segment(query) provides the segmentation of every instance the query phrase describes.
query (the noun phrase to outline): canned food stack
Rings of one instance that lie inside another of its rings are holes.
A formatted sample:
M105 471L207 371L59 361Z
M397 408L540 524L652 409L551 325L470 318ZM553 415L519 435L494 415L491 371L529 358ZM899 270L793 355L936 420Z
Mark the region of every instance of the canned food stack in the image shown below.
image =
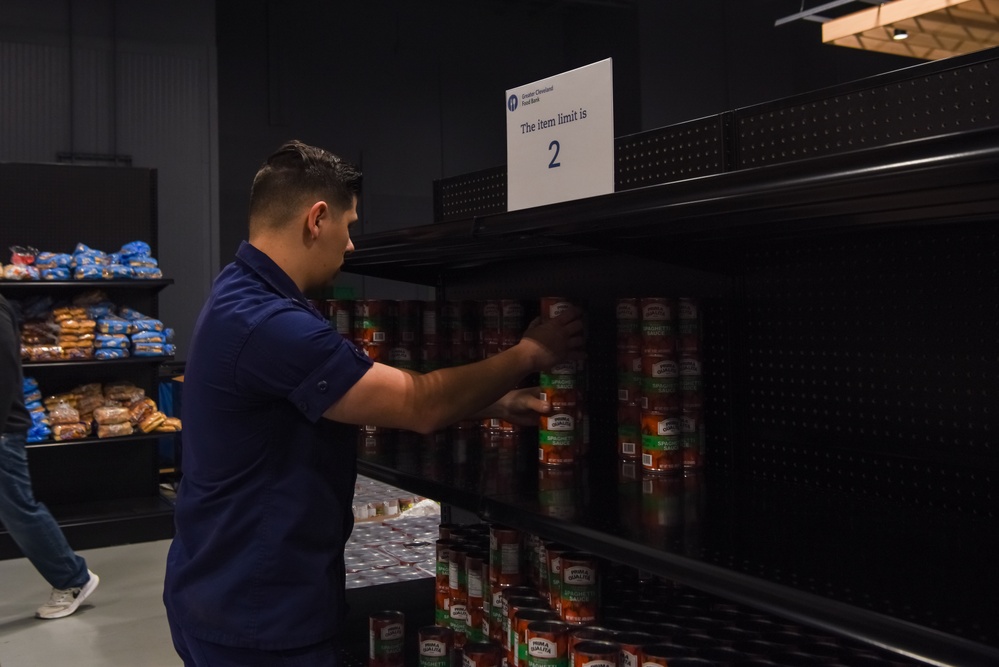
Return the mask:
M392 340L395 327L396 305L394 301L373 299L364 299L354 301L354 343L373 360L383 363L388 363Z
M452 629L454 646L459 648L470 642L480 641L484 638L483 623L485 589L483 583L488 580L487 566L489 561L487 526L481 525L462 526L442 523L439 528L439 538L436 543L437 562L436 579L435 624Z
M328 299L323 302L321 311L328 321L331 327L347 340L353 340L354 336L354 327L353 323L355 304L354 300L350 299Z
M418 667L457 667L454 636L452 629L438 625L420 627L418 637L419 647L418 656Z
M519 300L503 299L501 300L489 300L482 302L480 337L480 344L483 358L490 357L514 346L519 342L524 326L525 312L523 304ZM485 418L481 426L488 431L502 433L513 433L520 430L519 426L498 418Z
M617 382L618 386L617 419L617 452L621 459L638 461L641 457L641 390L642 381L641 326L641 314L639 298L619 298L616 305Z
M640 402L642 467L644 472L652 473L678 472L682 470L682 452L680 446L680 415L679 366L677 356L676 299L661 297L647 297L640 299L641 321L641 336L642 390Z
M539 418L539 462L543 465L571 465L584 453L585 431L584 425L586 421L585 411L584 362L569 360L540 373L539 382L542 398L551 405L551 411ZM543 297L540 304L541 320L554 319L572 305L565 297Z
M403 300L395 302L395 326L391 336L391 342L389 350L389 364L395 367L410 370L419 370L421 361L420 356L420 339L422 312L422 302L413 300Z
M678 303L678 336L681 409L681 438L684 469L697 469L703 465L705 448L704 431L704 391L702 369L702 341L700 304L698 300L693 298L679 298Z
M424 373L439 369L443 366L443 361L446 355L441 351L440 324L440 316L437 301L422 301L420 305L420 357L419 370Z
M914 661L770 615L623 565L615 565L561 544L526 535L501 526L489 526L490 535L499 534L507 542L489 544L532 544L539 555L526 559L546 562L541 578L546 582L547 596L536 587L515 584L501 588L492 605L501 609L502 627L501 637L466 643L462 650L451 644L455 660L463 654L463 662L450 663L476 667L505 665L531 667L556 665L578 667L663 666L725 664L805 665L810 664L916 665ZM434 626L421 633L421 666L435 666L440 646L422 653L424 640L440 641L449 634ZM462 539L481 529L481 523L474 526L441 526L441 533ZM654 483L677 480L673 476L649 476Z
M459 365L479 360L481 356L478 343L479 337L478 329L479 307L477 302L469 300L453 300L445 302L445 319L449 334L449 346L448 355L445 361L445 365Z
M369 654L368 667L404 667L404 653L405 621L404 614L398 611L388 610L369 615Z

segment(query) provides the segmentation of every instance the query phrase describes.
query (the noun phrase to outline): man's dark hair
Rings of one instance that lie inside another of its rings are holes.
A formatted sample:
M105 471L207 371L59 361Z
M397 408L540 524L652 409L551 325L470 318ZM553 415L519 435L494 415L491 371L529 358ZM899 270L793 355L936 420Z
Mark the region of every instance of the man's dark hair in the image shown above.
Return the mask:
M354 166L328 151L294 140L286 143L270 156L257 172L251 188L249 211L250 220L259 223L279 226L285 223L290 212L309 198L326 200L329 205L342 211L349 209L354 197L359 194L361 185L361 172Z

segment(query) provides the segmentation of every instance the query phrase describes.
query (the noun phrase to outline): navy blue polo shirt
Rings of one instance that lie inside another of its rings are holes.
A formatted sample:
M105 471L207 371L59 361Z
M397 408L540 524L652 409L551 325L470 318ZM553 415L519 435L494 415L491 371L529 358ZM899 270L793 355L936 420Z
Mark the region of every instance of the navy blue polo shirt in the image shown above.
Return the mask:
M233 262L222 270L198 319L190 345L183 387L183 472L175 512L176 533L168 555L164 600L172 619L197 638L221 644L269 650L296 648L326 640L338 634L345 614L343 549L353 524L351 504L356 476L356 429L321 417L372 365L371 360L329 326L284 271L266 255L244 241Z

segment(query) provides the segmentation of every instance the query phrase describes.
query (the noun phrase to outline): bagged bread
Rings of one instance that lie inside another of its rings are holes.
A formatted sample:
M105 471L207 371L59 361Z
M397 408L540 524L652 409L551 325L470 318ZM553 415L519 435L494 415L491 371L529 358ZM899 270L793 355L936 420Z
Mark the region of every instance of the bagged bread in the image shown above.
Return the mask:
M115 437L131 435L133 432L132 424L126 421L125 423L103 424L99 424L97 430L97 437L102 438Z
M66 424L56 424L51 427L53 438L58 441L80 439L88 437L90 433L88 426L80 422Z
M131 430L130 416L130 412L127 408L118 406L103 406L93 409L93 419L100 425L107 425L128 423Z

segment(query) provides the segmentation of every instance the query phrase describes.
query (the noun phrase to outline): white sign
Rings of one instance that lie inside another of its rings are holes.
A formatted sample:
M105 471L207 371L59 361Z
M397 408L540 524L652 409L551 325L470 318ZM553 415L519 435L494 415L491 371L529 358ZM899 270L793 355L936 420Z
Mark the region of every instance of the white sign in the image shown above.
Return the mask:
M614 140L612 59L602 61L507 91L507 198L509 211L614 192Z

